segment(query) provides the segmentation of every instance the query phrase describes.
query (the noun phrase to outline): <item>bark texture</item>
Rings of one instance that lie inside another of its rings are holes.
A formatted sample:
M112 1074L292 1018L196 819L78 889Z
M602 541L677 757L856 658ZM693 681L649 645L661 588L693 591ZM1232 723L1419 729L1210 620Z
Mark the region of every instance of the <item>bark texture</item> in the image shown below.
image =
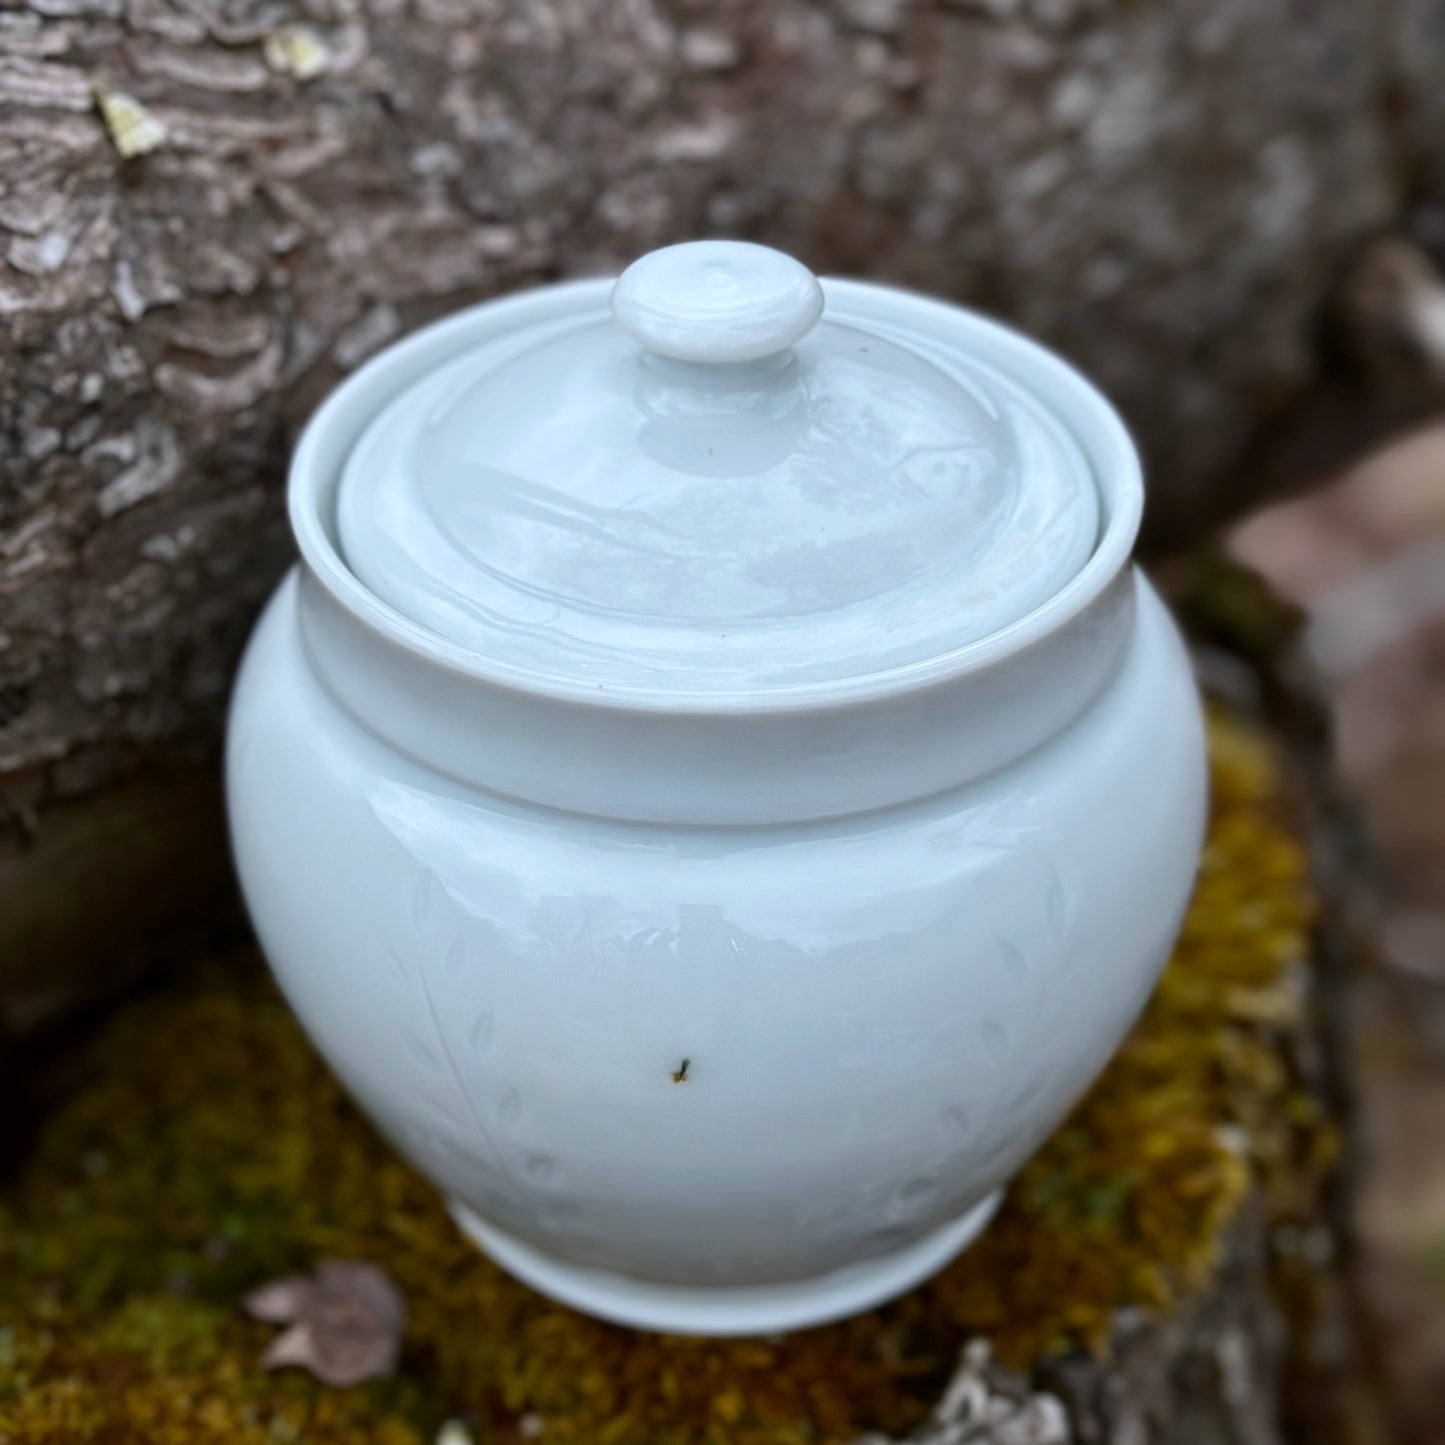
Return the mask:
M927 1424L909 1438L907 1445L1282 1445L1289 1437L1282 1399L1287 1374L1288 1332L1268 1288L1268 1248L1257 1209L1246 1213L1226 1241L1224 1261L1216 1284L1168 1318L1155 1320L1123 1314L1115 1327L1108 1362L1082 1352L1052 1360L1028 1377L993 1364L985 1341L975 1341L964 1349L956 1374ZM1354 1438L1341 1429L1305 1436L1314 1445L1343 1445ZM886 1437L868 1436L857 1445L903 1445Z
M829 0L170 0L0 0L0 835L28 892L21 850L47 811L137 771L212 756L229 677L254 612L290 557L281 501L287 449L301 421L336 378L396 335L438 312L522 284L611 267L664 241L705 233L740 233L788 248L821 270L863 273L955 296L1008 317L1075 357L1122 403L1154 466L1156 535L1179 531L1261 435L1278 429L1326 368L1315 340L1327 297L1365 239L1408 218L1426 247L1445 243L1445 132L1436 77L1445 58L1445 8L1436 0L1366 6L1340 0Z

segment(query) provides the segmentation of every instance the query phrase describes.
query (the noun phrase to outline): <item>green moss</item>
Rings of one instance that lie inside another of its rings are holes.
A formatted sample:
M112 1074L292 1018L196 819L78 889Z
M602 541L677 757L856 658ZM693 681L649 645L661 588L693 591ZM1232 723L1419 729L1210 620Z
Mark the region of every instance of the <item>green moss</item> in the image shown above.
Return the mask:
M1193 638L1211 641L1267 667L1287 649L1298 635L1305 619L1299 610L1281 599L1261 576L1230 558L1220 546L1197 549L1168 569L1171 604Z
M1004 1210L980 1243L934 1281L886 1310L774 1342L667 1340L596 1323L548 1303L502 1275L458 1236L431 1190L391 1154L341 1096L252 960L204 969L176 996L130 1007L95 1046L96 1083L50 1123L25 1174L0 1208L0 1440L9 1445L330 1442L393 1445L432 1439L442 1418L466 1415L479 1441L515 1441L540 1416L547 1440L646 1445L703 1440L762 1445L848 1440L867 1427L903 1431L920 1421L966 1336L987 1333L1004 1359L1025 1364L1056 1348L1102 1347L1111 1314L1121 1304L1160 1310L1209 1280L1222 1232L1247 1192L1259 1187L1277 1221L1309 1218L1332 1152L1317 1106L1290 1068L1312 915L1302 851L1282 817L1276 761L1259 735L1219 715L1211 721L1215 808L1198 891L1175 956L1144 1019L1087 1100L1015 1182ZM403 1369L395 1380L344 1392L293 1371L268 1376L257 1365L272 1330L243 1318L237 1301L248 1287L331 1256L367 1258L383 1266L406 1292L410 1313Z

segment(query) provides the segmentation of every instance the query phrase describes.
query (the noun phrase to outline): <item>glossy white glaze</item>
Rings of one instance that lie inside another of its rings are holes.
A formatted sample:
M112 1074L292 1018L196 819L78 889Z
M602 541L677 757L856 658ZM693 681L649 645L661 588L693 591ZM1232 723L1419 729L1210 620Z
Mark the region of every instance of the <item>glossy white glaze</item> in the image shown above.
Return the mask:
M730 1333L792 1328L866 1307L916 1282L981 1229L999 1188L1060 1121L1136 1017L1173 942L1194 876L1206 802L1202 726L1191 674L1168 614L1127 563L1142 493L1132 448L1108 405L1072 371L1014 334L970 317L970 356L1027 386L1074 439L1100 484L1101 535L1086 562L1027 616L944 654L894 669L778 688L606 688L537 675L419 625L359 582L339 554L333 502L356 441L391 398L479 343L592 303L600 283L579 283L466 312L382 354L327 402L297 452L290 501L304 560L270 605L248 651L233 701L226 776L237 864L255 925L281 985L318 1047L377 1124L447 1194L470 1233L536 1286L607 1317L652 1327ZM824 284L877 327L954 334L954 308L853 283Z
M743 363L782 353L802 339L821 317L824 295L812 273L794 258L762 245L732 241L695 241L665 247L645 255L628 267L612 289L609 306L619 326L648 351L678 360L714 364Z

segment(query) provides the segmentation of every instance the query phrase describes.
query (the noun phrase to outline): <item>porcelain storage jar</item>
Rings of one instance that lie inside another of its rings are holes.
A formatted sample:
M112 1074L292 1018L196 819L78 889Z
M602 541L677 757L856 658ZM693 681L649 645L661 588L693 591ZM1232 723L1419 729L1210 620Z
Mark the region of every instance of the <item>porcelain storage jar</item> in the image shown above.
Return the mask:
M654 252L612 281L559 284L466 310L384 351L330 396L300 442L289 481L300 560L256 628L233 701L226 768L235 853L252 918L283 990L320 1051L388 1138L445 1194L460 1226L501 1265L551 1296L608 1319L674 1331L760 1334L820 1322L884 1301L937 1270L985 1227L1006 1182L1078 1100L1138 1014L1176 937L1202 842L1206 776L1199 704L1175 627L1130 560L1143 496L1137 456L1115 412L1077 372L1026 339L953 305L860 282L823 280L764 247L711 241Z

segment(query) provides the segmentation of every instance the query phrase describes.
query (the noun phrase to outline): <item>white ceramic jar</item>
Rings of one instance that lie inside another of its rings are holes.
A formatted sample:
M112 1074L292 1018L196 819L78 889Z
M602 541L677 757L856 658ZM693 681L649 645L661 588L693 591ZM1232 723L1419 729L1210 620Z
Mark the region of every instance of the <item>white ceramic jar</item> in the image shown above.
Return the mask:
M776 251L714 241L653 252L621 278L555 285L464 311L384 351L333 393L301 439L290 477L290 511L302 558L258 624L234 697L226 763L235 855L256 929L285 993L319 1049L375 1122L446 1195L460 1224L497 1262L555 1298L622 1323L705 1334L768 1332L816 1323L879 1303L935 1271L985 1227L1007 1179L1065 1116L1138 1014L1173 943L1195 872L1206 804L1198 697L1171 619L1129 561L1143 497L1137 457L1115 412L1077 372L1026 339L953 305L854 281L822 281Z

